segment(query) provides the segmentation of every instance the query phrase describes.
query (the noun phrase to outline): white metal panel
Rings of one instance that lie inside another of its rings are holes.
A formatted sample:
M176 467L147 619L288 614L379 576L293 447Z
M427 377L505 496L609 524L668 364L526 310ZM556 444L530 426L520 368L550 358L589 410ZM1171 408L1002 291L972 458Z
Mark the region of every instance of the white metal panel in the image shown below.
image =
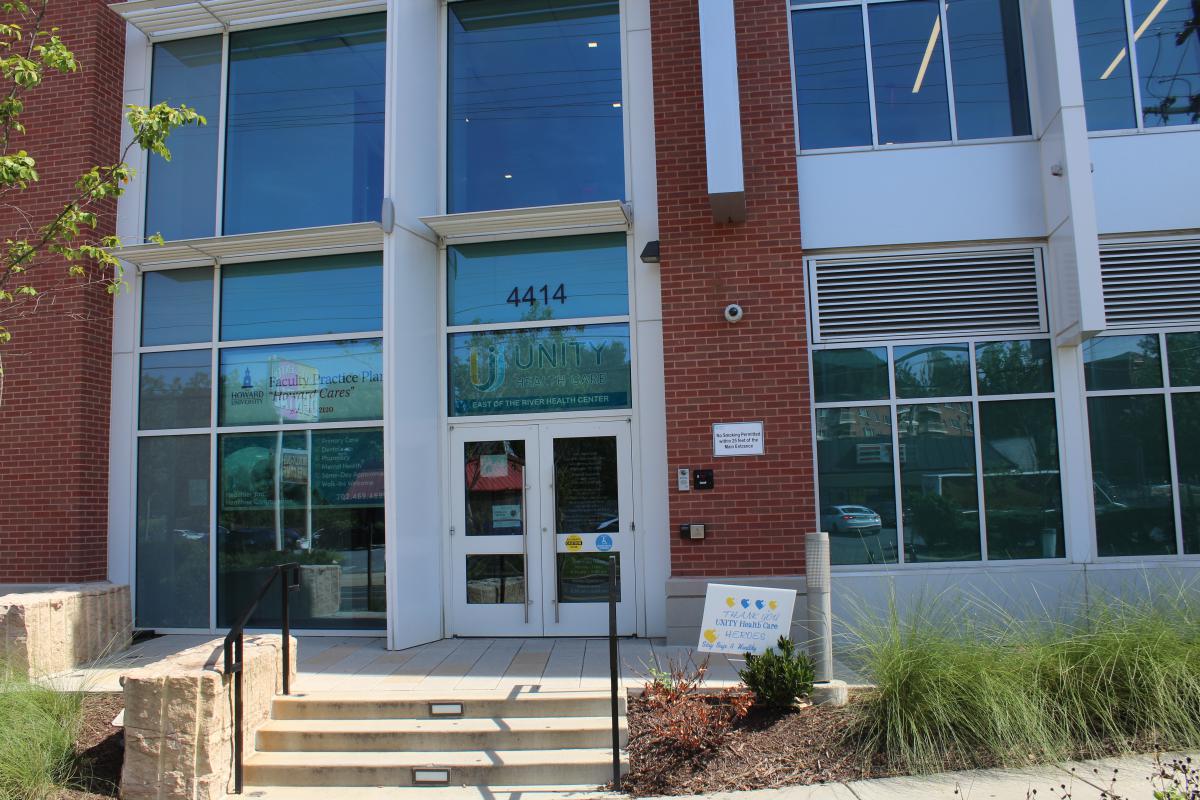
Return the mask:
M1093 137L1090 141L1098 230L1101 235L1153 231L1200 229L1200 208L1195 199L1200 182L1200 131L1159 129L1149 133Z
M362 251L382 248L384 239L379 223L365 222L333 226L173 241L161 245L150 243L123 247L114 252L117 256L144 269L211 264L220 262L247 261L283 255L298 256Z
M1180 241L1113 244L1102 246L1100 255L1106 316L1109 328L1194 323L1200 320L1200 238Z
M814 308L814 341L879 339L900 336L946 336L987 333L1036 333L1045 331L1045 316L1041 298L1040 251L1033 249L916 253L876 257L830 257L810 260L810 284Z
M522 237L567 235L628 230L633 220L629 206L619 200L604 201L515 209L459 213L421 217L420 221L429 227L447 244L496 239L518 235Z
M699 0L699 19L708 191L714 216L720 222L745 220L743 161L734 0Z
M386 10L386 0L130 0L110 4L110 8L148 36L152 41L217 33L224 31L351 14Z

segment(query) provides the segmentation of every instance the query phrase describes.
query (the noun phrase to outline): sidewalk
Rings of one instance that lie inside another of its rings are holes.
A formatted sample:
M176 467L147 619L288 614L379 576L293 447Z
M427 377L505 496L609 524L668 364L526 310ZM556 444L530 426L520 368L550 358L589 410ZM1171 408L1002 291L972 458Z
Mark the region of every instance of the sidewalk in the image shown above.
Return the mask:
M1024 800L1028 797L1042 800L1069 797L1073 800L1099 800L1116 796L1128 800L1153 800L1153 787L1147 779L1155 770L1153 754L1016 770L965 771L933 775L875 779L836 784L702 795L702 800L931 800L937 798L948 800ZM1161 758L1165 764L1178 754L1164 754ZM1200 754L1192 754L1194 764Z

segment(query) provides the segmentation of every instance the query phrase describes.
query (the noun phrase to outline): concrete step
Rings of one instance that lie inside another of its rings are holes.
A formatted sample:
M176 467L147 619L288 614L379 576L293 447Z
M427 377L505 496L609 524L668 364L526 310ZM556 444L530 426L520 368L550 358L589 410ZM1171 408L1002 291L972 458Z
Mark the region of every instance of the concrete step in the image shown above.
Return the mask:
M351 787L347 786L325 787L254 787L253 792L254 800L630 800L627 794L597 790L593 785L543 787L539 786L460 786L438 787Z
M290 719L269 721L257 731L257 750L264 752L302 751L312 752L355 751L455 751L497 749L515 750L585 748L602 748L611 744L611 720L607 717L504 717L500 718L396 719ZM623 717L619 721L622 747L628 741L625 721Z
M297 694L275 697L271 716L276 720L357 719L431 719L430 704L461 703L463 708L462 718L533 717L560 717L607 716L610 712L610 696L607 691L485 692L451 692L436 694L405 691L401 692ZM619 712L623 718L626 711L626 695L622 692L618 694Z
M249 756L244 763L245 784L256 786L320 786L327 787L414 786L414 768L450 769L450 786L487 786L510 785L548 786L598 786L612 779L612 751L601 747L558 750L503 750L388 752L260 752Z

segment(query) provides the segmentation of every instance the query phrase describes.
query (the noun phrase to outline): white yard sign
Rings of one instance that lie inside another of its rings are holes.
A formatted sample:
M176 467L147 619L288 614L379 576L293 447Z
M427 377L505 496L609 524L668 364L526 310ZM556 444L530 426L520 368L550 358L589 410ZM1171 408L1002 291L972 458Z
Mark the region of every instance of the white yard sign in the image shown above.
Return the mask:
M763 421L755 422L725 423L713 423L713 457L742 456L760 456L764 454L764 430Z
M781 636L791 636L790 632L796 591L788 589L775 589L716 584L708 584L702 620L698 650L721 653L749 653L762 654L775 645Z

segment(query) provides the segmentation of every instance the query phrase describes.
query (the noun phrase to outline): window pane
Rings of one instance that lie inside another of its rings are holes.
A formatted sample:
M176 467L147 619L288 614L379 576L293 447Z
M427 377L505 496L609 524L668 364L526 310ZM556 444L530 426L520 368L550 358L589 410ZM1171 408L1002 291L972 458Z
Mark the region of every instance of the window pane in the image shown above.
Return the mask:
M613 533L620 529L616 438L612 436L603 437L557 438L553 442L554 470L555 533Z
M1154 335L1132 335L1095 337L1083 343L1083 352L1086 389L1091 390L1108 390L1157 387L1162 386L1162 376L1158 337Z
M1010 341L980 343L976 345L976 367L979 395L1016 394L1054 391L1050 345L1049 340L1016 340Z
M382 330L382 256L379 252L328 257L233 265L222 268L221 339L226 340L253 339Z
M165 239L174 240L212 236L215 232L218 138L221 124L219 103L221 78L222 36L208 36L156 44L153 49L151 104L189 105L206 118L208 124L201 126L187 125L172 132L167 143L171 156L170 162L155 154L148 155L145 235L161 234Z
M1092 397L1087 399L1098 551L1099 556L1174 554L1176 547L1170 468L1165 426L1164 398L1160 395Z
M938 0L910 0L906 2L876 4L868 6L879 144L950 140L951 136L943 51L941 20Z
M1135 124L1131 73L1127 49L1128 39L1124 0L1074 0L1088 130L1133 129Z
M968 344L932 344L896 347L894 351L897 395L902 398L962 396L971 394L970 370Z
M968 402L903 406L897 408L901 458L901 489L903 508L903 532L906 561L919 562L980 560L979 520L972 408Z
M839 147L872 144L867 72L861 9L857 6L793 12L792 25L798 129L801 149Z
M374 339L222 349L220 356L220 392L219 425L226 426L370 420L382 418L382 395L383 373L381 340Z
M1200 554L1200 394L1192 393L1173 394L1172 400L1176 458L1177 462L1184 545L1185 552L1189 554Z
M290 597L291 625L300 628L381 628L385 625L384 488L382 431L375 429L349 430L281 432L223 435L219 437L218 550L218 625L226 625L249 604L273 565L295 561L301 564L301 589ZM250 623L254 627L278 627L281 611L278 591L267 593Z
M820 527L830 534L831 564L896 563L897 557L896 516L891 413L887 406L853 407L816 410L818 478L820 494Z
M1200 333L1188 332L1189 333L1167 334L1168 369L1171 386L1200 386Z
M465 536L493 535L524 535L526 522L525 493L526 479L525 440L501 440L482 442L469 442L464 445L465 489Z
M608 567L610 554L617 558L616 601L621 602L620 565L620 553L557 553L558 603L604 603L608 602L609 588Z
M494 242L451 247L447 249L449 325L457 325L623 315L628 313L628 271L625 234L594 235Z
M136 628L209 628L210 546L209 436L192 436L140 438L138 442L137 537L136 558Z
M493 555L489 554L466 555L466 591L468 604L520 604L525 602L525 589L524 556L520 554Z
M224 215L224 234L290 229L378 220L382 203L385 60L385 14L370 14L235 32L230 37Z
M146 272L143 277L142 296L142 346L148 346L208 342L212 339L213 289L213 270L206 267Z
M1194 0L1132 0L1131 4L1141 96L1143 123L1146 127L1192 124L1200 123L1200 8Z
M1031 131L1022 40L1019 0L948 0L947 15L958 137L964 139L1030 135Z
M867 400L888 399L889 387L886 348L880 347L813 351L814 393L816 402L831 402L851 400Z
M173 351L142 354L141 361L139 407L139 428L143 430L206 427L210 426L211 374L211 349L199 350Z
M980 403L979 407L983 463L988 559L1063 558L1065 552L1055 408L1053 399Z
M629 408L631 404L629 329L627 323L454 334L450 335L450 416L504 414Z
M618 199L625 197L619 4L614 0L474 0L449 4L449 143L449 211L456 212Z

